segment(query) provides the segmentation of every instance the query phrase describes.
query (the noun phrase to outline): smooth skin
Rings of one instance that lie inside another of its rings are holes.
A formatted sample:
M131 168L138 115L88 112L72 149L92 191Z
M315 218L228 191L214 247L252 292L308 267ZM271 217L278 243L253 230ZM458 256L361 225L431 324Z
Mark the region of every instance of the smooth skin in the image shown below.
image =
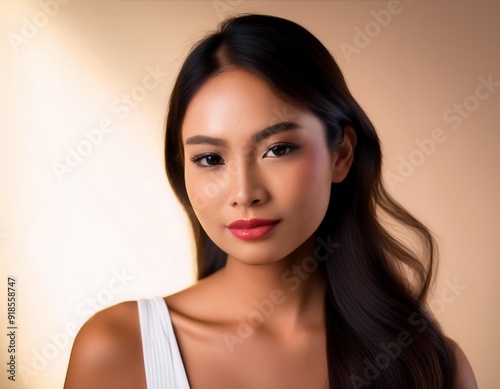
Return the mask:
M165 298L169 310L191 389L300 389L327 388L327 367L323 304L326 281L319 271L306 271L304 259L312 256L317 246L315 232L326 212L332 182L341 182L346 176L352 163L356 142L355 129L346 126L343 143L332 152L327 148L323 124L310 113L282 99L259 77L241 69L235 69L213 76L198 91L188 107L182 129L182 140L184 148L186 189L198 219L210 238L229 255L224 268L186 289ZM133 389L146 389L137 302L128 301L100 311L84 324L74 342L64 389ZM253 218L281 220L272 231L258 240L244 241L232 235L226 226L234 220ZM457 356L458 370L456 389L477 389L470 364L458 345L450 340ZM256 304L271 301L272 313L259 322ZM261 132L266 128L283 122L292 123ZM241 331L250 328L250 334ZM253 318L253 326L247 325Z

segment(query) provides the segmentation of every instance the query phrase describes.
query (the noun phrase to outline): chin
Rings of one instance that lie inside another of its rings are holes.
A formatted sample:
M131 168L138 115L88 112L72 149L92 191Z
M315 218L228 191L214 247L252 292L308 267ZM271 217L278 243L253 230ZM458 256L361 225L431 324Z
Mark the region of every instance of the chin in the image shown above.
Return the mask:
M254 250L249 250L242 253L242 251L239 251L233 254L230 250L228 253L228 258L232 258L233 260L247 265L254 266L270 265L281 261L287 257L292 251L276 252L274 253L262 248L257 248Z

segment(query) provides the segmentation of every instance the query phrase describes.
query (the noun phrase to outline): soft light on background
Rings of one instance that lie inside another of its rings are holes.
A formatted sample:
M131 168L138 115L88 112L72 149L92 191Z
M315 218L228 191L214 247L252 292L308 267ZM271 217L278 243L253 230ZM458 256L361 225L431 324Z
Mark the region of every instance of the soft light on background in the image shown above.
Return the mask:
M500 4L492 1L218 1L164 1L14 0L0 2L0 183L0 236L2 333L6 331L6 294L8 274L17 278L17 382L9 382L4 367L0 376L0 388L62 388L74 334L95 311L120 302L155 295L167 295L193 284L195 271L193 244L186 219L169 186L165 175L163 150L165 110L174 80L189 48L227 16L244 12L259 12L292 19L307 28L327 46L339 64L354 95L374 123L381 138L384 156L384 178L391 193L436 234L440 248L440 269L430 303L446 333L460 344L471 362L481 388L500 388L495 346L499 344L499 232L500 94ZM2 367L7 364L7 336L0 337Z

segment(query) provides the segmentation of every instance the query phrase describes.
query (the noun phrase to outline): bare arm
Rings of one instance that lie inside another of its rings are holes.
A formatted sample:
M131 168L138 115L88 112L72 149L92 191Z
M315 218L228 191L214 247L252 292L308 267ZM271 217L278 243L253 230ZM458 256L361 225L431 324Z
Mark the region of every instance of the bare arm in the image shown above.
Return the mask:
M456 342L449 338L447 339L454 353L456 361L456 374L454 382L453 389L478 389L477 383L471 366L465 354Z
M133 315L137 310L135 302L126 302L106 309L95 314L83 325L76 337L72 349L65 382L64 389L119 389L145 389L144 367L142 360L142 347Z

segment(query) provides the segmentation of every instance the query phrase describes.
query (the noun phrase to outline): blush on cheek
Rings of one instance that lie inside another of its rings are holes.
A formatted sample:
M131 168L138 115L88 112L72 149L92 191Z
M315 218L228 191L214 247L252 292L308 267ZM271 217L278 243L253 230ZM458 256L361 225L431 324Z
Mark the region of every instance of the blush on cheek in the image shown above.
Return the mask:
M325 182L326 175L321 172L321 168L317 160L313 158L302 159L293 165L288 165L285 170L279 172L274 172L271 182L273 187L271 192L277 195L279 203L287 209L293 209L303 215L310 215L311 217L317 213L323 200L327 195L326 190L329 186L328 182Z
M307 159L302 161L303 163L299 165L295 171L291 184L299 202L302 203L302 212L310 216L311 222L315 219L322 218L326 212L328 206L331 187L331 175L327 159L319 153L315 154L312 153Z
M306 192L310 190L314 191L319 189L328 182L327 171L325 168L324 163L319 156L312 155L296 166L294 170L293 181L295 185L299 187L299 189Z

